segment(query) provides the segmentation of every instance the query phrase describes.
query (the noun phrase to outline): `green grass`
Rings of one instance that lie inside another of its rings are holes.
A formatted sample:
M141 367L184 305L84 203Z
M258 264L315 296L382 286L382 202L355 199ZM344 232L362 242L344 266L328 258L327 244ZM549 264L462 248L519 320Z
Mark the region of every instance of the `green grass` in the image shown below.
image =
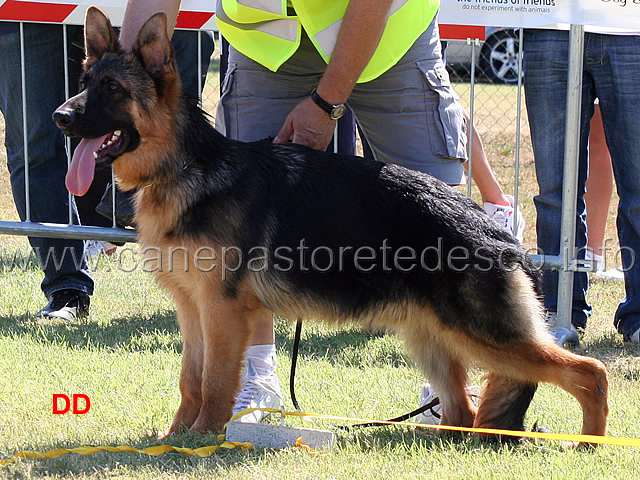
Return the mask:
M38 286L40 275L36 268L0 273L0 352L0 459L22 450L43 451L87 445L130 445L140 448L161 444L154 435L167 428L179 400L178 385L181 345L171 302L143 271L116 275L117 260L108 258L95 272L98 293L93 297L91 317L84 323L70 324L54 321L34 321L32 315L43 302ZM379 478L524 478L640 478L635 466L639 458L637 449L605 446L592 453L565 449L557 442L500 447L472 439L443 440L408 428L384 427L349 433L338 432L338 445L333 451L315 456L292 450L221 451L206 460L172 453L157 458L130 453L101 453L88 457L71 454L50 460L27 459L0 469L0 478L70 477L75 478L257 478L308 479ZM296 394L304 411L362 418L388 418L409 411L417 406L422 378L395 337L366 334L352 329L337 330L305 324L296 382ZM610 435L640 438L640 427L637 422L640 399L640 348L622 345L610 322L621 289L619 283L595 279L590 297L597 301L596 314L578 352L599 357L610 367L611 383ZM574 399L553 386L541 386L526 419L529 425L537 421L556 432L577 433L580 428L580 409ZM93 404L88 415L52 415L53 393L85 393ZM293 328L282 319L277 323L278 367L288 408L293 409L286 389ZM201 436L186 434L166 441L169 445L192 447L220 444L215 435ZM287 424L312 427L307 421L293 418ZM471 371L474 382L481 382L481 371ZM325 421L322 428L330 428L343 422Z
M12 270L10 261L0 262L0 458L5 459L22 450L46 451L58 448L127 444L140 448L166 443L190 448L220 444L216 436L183 435L160 442L155 435L168 427L179 401L178 380L182 347L172 303L147 274L139 269L129 272L120 271L117 258L102 259L95 270L96 288L88 321L74 324L52 321L36 321L33 316L46 302L39 288L42 274L33 262ZM435 479L539 479L640 479L637 467L640 457L638 449L606 446L590 452L567 449L555 441L517 446L497 446L471 438L440 439L421 430L397 427L381 427L352 432L339 432L335 450L317 455L297 450L223 450L206 459L171 453L155 458L131 453L101 453L87 457L71 454L50 460L27 459L0 468L0 478L106 478L161 479L187 478L256 479ZM305 324L296 380L296 394L304 411L362 418L390 418L416 408L423 380L395 337L370 335L351 329L338 330ZM624 346L612 326L613 313L624 294L622 283L594 278L589 298L596 309L578 352L600 358L610 370L610 436L640 438L640 346ZM513 189L515 140L502 124L490 125L486 110L515 104L514 88L487 86L487 90L477 92L478 121L489 159L506 191ZM574 399L555 387L542 385L527 415L527 425L537 422L558 433L579 433L581 410ZM524 245L535 246L535 215L531 199L536 190L529 144L525 136L521 153L520 198L529 227ZM277 321L278 369L288 410L293 409L287 389L293 329L285 320ZM88 415L52 415L53 393L85 393L93 404ZM0 220L16 219L6 175L0 177ZM24 237L0 237L0 247L8 253L25 251ZM291 425L314 426L295 417L286 422ZM481 383L482 371L471 371L473 382ZM322 428L331 428L343 422L323 421ZM615 238L612 220L606 235ZM208 88L216 89L216 78Z

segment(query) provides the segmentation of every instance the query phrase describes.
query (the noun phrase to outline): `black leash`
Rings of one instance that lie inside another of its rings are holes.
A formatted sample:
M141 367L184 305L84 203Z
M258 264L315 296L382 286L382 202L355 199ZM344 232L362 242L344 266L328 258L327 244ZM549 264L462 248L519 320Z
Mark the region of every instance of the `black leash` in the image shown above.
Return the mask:
M290 389L290 394L292 402L294 406L297 411L303 413L297 401L294 384L295 382L295 374L296 370L298 353L299 349L302 325L302 321L300 317L297 320L294 341L292 351L291 366L289 383Z
M430 409L433 416L439 419L440 415L432 409L441 403L437 396L430 402L408 413L383 422L375 422L363 423L352 425L338 426L339 429L348 430L352 428L360 428L383 425L388 422L402 422L411 418ZM292 351L291 366L289 382L291 399L294 406L298 412L302 412L295 394L295 375L301 336L302 324L301 318L298 318L297 320L293 346Z
M352 428L361 428L377 426L382 426L390 422L403 422L419 414L440 404L440 399L437 397L430 402L406 414L390 419L386 421L363 423L351 425L344 425L336 427L342 430L348 430ZM440 415L431 409L432 414L439 419Z

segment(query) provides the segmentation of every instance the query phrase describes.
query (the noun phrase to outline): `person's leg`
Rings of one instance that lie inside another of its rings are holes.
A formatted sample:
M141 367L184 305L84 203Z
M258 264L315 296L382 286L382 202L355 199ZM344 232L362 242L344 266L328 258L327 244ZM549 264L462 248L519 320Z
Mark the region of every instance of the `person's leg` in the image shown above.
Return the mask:
M62 40L62 27L52 25L24 24L25 40L26 82L28 173L24 166L25 150L23 139L23 122L21 86L20 39L18 32L0 35L0 62L4 69L4 74L0 76L0 106L6 123L5 142L13 196L21 219L26 220L28 211L30 221L60 223L65 224L69 222L69 196L63 180L68 166L64 138L51 119L51 114L64 100ZM50 300L54 293L65 290L75 290L87 295L93 294L93 282L84 259L84 246L81 240L41 238L34 237L29 240L40 260L45 276L41 286L44 293ZM78 223L75 204L71 198L72 222ZM26 198L25 178L29 179L29 203Z
M451 185L461 184L464 180L464 170L462 164L466 159L466 131L463 108L458 102L441 57L437 25L435 21L397 64L379 77L369 82L357 84L347 102L352 109L363 134L371 148L374 158L382 162L399 164L411 169L430 174Z
M585 47L590 47L590 42L594 42L593 51L599 53L604 51L603 57L592 56L593 62L586 63L595 80L596 93L600 101L600 106L606 139L610 150L618 194L620 198L617 220L618 235L620 241L624 274L626 297L617 310L614 323L619 333L623 335L624 339L640 344L640 260L637 256L640 252L640 197L638 189L640 182L640 124L638 120L640 112L640 93L632 80L640 76L640 37L634 36L600 35L588 34Z
M549 30L525 30L525 46L527 53L525 57L525 96L534 153L537 179L540 191L534 199L537 212L537 240L541 255L559 255L560 246L564 145L566 114L566 100L568 53L568 32ZM576 245L579 255L583 256L586 243L585 209L583 196L586 179L586 149L588 130L588 122L593 112L593 98L588 106L583 98L583 103L576 225ZM584 328L592 310L586 299L588 284L587 272L579 272L574 275L572 321L573 327ZM543 275L544 303L549 312L557 312L558 280L558 271L544 270ZM584 79L584 90L588 91L590 87L589 79Z
M595 112L591 122L591 127L589 139L589 173L586 185L585 201L587 210L587 225L588 247L596 256L603 256L603 248L606 225L611 198L613 191L613 173L611 159L605 137L603 124L599 106L596 105Z
M221 91L221 96L216 115L216 128L230 138L243 141L255 141L275 137L290 112L297 104L308 96L317 84L326 66L306 38L299 51L275 73L268 70L230 47L227 70ZM246 356L247 364L247 378L234 406L234 414L248 407L274 407L281 401L279 383L274 373L276 368L275 341L272 315L267 315L256 321ZM242 421L258 422L266 416L262 411L242 417Z

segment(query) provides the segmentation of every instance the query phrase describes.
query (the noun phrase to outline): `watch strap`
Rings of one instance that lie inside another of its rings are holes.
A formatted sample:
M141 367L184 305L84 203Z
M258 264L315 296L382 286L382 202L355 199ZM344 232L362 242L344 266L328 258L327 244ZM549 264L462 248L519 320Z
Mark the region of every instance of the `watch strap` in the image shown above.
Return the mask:
M334 109L334 105L329 103L325 100L317 93L317 89L314 88L311 94L311 98L320 108L324 110L327 114L332 115Z

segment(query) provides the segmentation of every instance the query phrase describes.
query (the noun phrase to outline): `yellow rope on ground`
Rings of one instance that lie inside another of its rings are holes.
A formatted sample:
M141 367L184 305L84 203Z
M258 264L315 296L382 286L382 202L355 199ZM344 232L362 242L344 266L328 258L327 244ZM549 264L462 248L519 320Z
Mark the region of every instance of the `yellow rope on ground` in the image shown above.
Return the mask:
M362 423L377 423L381 425L395 425L463 432L468 433L479 433L561 441L574 443L578 442L626 447L640 447L640 439L630 438L588 435L517 431L481 428L469 428L423 424L408 422L397 422L318 414L312 414L300 412L284 412L280 410L265 408L249 408L234 416L232 420L257 410L273 413L279 413L285 416L295 416L327 420L335 420ZM171 451L189 455L195 455L201 457L208 457L221 449L229 449L240 448L244 451L254 447L250 442L226 442L223 434L219 438L223 443L216 446L205 446L194 449L164 445L149 447L142 449L124 445L115 447L105 446L92 447L86 446L69 449L55 449L47 452L27 451L18 452L8 459L0 459L0 467L24 458L45 459L53 459L69 453L74 453L82 455L90 455L104 451L116 453L123 452L130 452L153 456L159 456ZM318 453L306 445L302 445L301 438L295 443L295 448L300 448L311 453Z
M468 433L481 433L538 439L555 440L567 442L579 442L617 446L636 447L640 447L640 439L630 438L590 435L519 431L483 428L472 428L438 425L433 425L408 422L402 422L386 421L319 414L313 414L295 411L293 412L284 412L284 416L296 416L310 418L329 420L335 420L362 423L377 423L381 425L395 425L453 431L458 431ZM241 416L252 411L260 410L272 413L283 413L279 410L263 408L265 409L248 409L244 412L240 412L237 416Z
M253 448L251 444L247 442L225 442L220 445L214 446L207 446L194 449L164 445L149 447L142 449L138 449L127 445L114 447L106 446L100 446L96 447L86 446L69 449L57 449L46 452L29 451L25 451L14 454L10 459L0 460L0 465L5 465L16 461L23 458L48 459L56 458L69 453L74 453L82 455L91 455L100 452L106 451L115 453L124 452L130 452L153 456L158 456L173 451L188 455L196 455L200 457L208 457L220 449L228 449L239 448L246 450Z

